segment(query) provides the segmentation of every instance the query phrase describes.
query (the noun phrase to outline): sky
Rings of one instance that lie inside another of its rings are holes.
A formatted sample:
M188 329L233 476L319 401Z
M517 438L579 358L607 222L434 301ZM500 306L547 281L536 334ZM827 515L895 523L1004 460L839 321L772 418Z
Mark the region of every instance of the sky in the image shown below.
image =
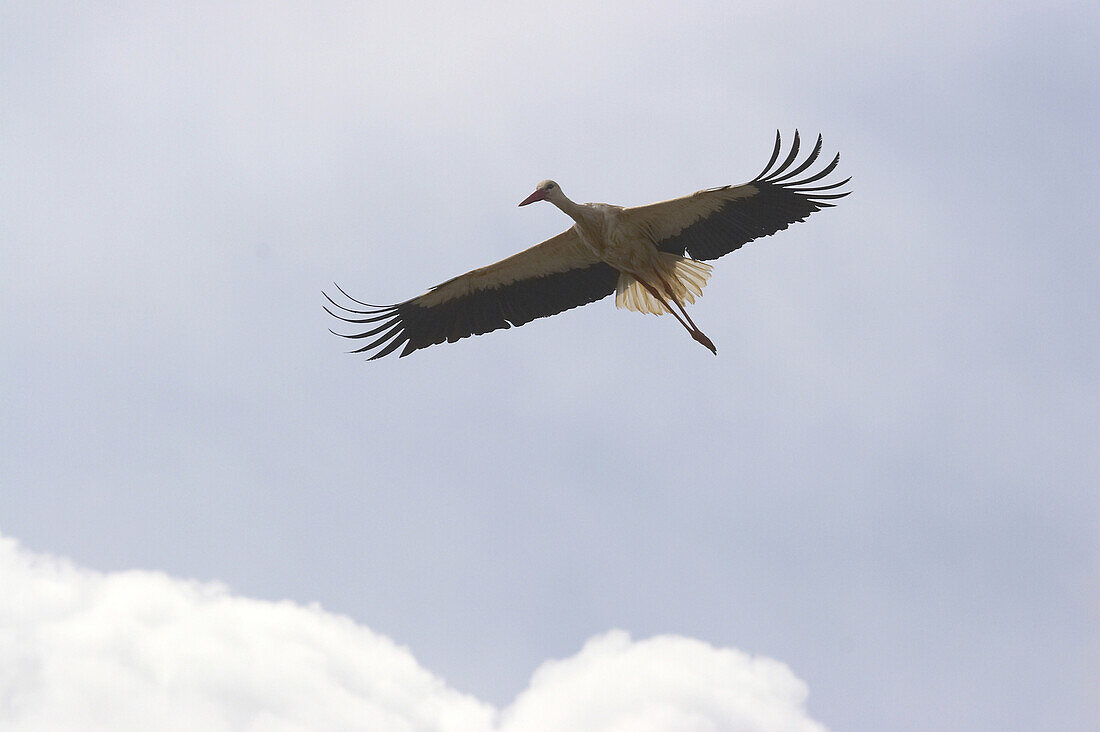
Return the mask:
M620 4L46 3L0 5L0 717L11 730L68 728L546 730L1091 730L1100 716L1100 260L1095 33L1100 14L1091 4L625 3ZM837 152L853 193L836 207L721 259L691 316L719 347L715 358L671 320L616 310L610 299L520 327L367 364L330 333L321 293L335 282L367 302L397 302L561 232L570 222L550 205L515 207L543 178L555 178L574 200L637 205L752 178L766 163L776 132L798 130Z

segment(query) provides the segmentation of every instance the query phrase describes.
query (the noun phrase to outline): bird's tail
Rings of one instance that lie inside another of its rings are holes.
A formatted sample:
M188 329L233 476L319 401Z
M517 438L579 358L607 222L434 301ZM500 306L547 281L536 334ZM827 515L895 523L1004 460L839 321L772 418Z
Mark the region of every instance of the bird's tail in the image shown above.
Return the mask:
M701 296L712 270L712 266L700 261L672 254L662 252L658 254L656 275L667 284L675 298L682 304L694 303L696 296ZM632 274L622 273L618 280L616 292L616 307L638 312L660 315L668 311ZM663 295L667 295L665 288L659 281L652 281L653 277L649 282Z

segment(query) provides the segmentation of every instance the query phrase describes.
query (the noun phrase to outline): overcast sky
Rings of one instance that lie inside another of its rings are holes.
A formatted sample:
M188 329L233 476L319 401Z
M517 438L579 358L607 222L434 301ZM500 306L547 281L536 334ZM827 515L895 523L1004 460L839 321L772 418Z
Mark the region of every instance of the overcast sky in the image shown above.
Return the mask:
M1100 206L1096 34L1100 13L1090 3L928 3L899 6L839 2L638 4L4 3L0 9L0 720L18 730L66 727L232 729L366 728L462 730L1090 730L1100 716ZM551 205L516 207L540 179L554 177L575 200L636 205L752 178L768 159L776 130L799 130L839 152L854 193L836 207L720 260L693 317L720 349L716 359L671 320L615 310L610 300L509 330L366 364L329 332L320 292L334 281L368 302L396 302L560 232L570 222Z

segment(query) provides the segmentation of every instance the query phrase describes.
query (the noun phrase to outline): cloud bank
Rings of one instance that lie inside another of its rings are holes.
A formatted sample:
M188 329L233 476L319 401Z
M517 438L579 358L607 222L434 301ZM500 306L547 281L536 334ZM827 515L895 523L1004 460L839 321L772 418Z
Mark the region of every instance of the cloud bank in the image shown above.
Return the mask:
M469 732L535 732L541 730L822 732L805 712L806 686L782 663L682 637L662 636L636 642L619 630L590 639L575 657L544 663L518 698L503 711L451 688L441 679L419 665L409 650L349 619L313 606L254 600L233 595L221 585L176 579L159 572L129 571L103 574L23 549L13 539L0 537L0 726L7 730L356 730Z

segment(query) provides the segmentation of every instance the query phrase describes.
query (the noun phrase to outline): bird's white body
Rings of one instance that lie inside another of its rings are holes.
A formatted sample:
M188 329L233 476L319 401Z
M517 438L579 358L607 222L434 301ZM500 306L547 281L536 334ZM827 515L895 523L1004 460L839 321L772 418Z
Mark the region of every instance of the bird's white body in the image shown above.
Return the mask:
M548 199L575 220L574 228L586 248L598 259L623 272L642 272L651 269L658 253L655 244L641 236L637 226L632 226L622 215L624 207L599 203L573 204L565 198L566 206L553 199Z
M713 268L701 260L716 259L761 236L771 235L848 194L833 192L848 181L812 186L833 171L839 161L839 154L820 171L798 178L816 161L822 145L820 135L812 153L796 165L800 141L796 131L789 155L777 165L782 144L778 133L772 156L763 172L748 183L702 190L687 196L638 207L624 207L600 203L578 204L571 201L554 181L544 180L520 206L546 199L574 220L573 226L562 233L499 262L448 280L415 298L395 305L356 310L330 302L348 314L369 316L361 318L332 314L350 324L373 324L366 330L345 337L378 339L355 352L379 349L371 358L379 358L403 346L402 356L434 344L519 325L615 294L617 307L652 314L672 313L694 339L716 353L713 343L696 327L684 307L701 294Z
M629 210L619 206L601 203L574 204L555 185L558 195L546 198L576 221L573 228L583 245L594 257L620 271L620 276L616 288L616 306L633 311L659 315L670 311L662 301L651 294L640 282L662 283L670 290L669 295L681 302L693 303L695 297L701 294L712 269L710 265L677 255L659 251L645 220L628 214Z

